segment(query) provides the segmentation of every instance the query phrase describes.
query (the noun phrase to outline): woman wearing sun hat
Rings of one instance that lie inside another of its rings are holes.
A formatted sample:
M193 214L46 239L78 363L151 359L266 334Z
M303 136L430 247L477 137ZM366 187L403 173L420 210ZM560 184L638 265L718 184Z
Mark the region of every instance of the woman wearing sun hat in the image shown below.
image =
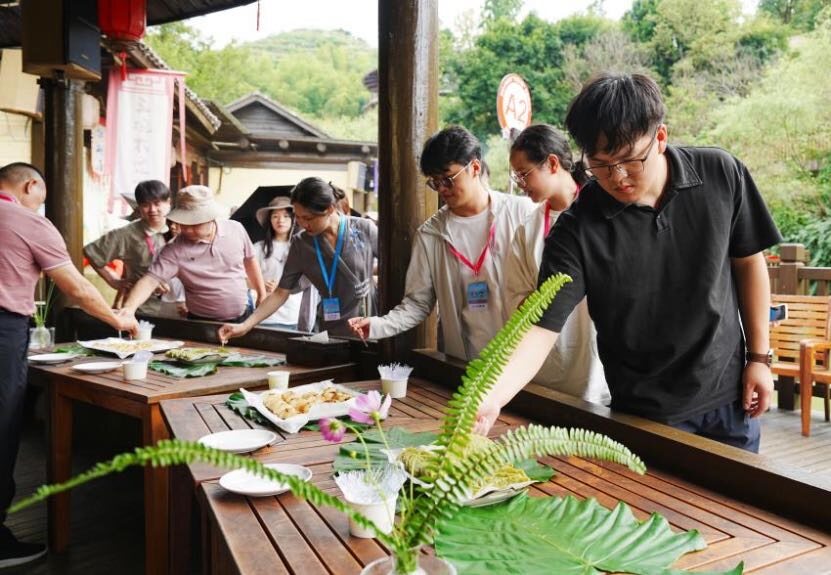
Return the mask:
M289 196L276 196L267 206L257 210L255 216L265 233L265 239L254 244L254 252L263 274L266 290L270 294L275 290L282 276L295 230L294 211ZM285 329L308 331L314 325L314 321L309 322L302 314L304 299L308 300L306 307L315 306L319 297L315 289L306 281L301 280L301 286L307 286L303 291L291 294L285 303L278 310L261 322L263 326Z
M225 321L243 321L252 311L248 305L246 278L257 294L260 302L267 296L265 286L250 238L241 223L226 219L227 214L217 203L210 188L198 184L183 188L177 195L175 208L166 217L180 226L180 233L173 241L164 247L145 275L134 287L124 305L124 313L133 313L148 298L159 285L173 277L179 277L185 289L188 318L195 319Z

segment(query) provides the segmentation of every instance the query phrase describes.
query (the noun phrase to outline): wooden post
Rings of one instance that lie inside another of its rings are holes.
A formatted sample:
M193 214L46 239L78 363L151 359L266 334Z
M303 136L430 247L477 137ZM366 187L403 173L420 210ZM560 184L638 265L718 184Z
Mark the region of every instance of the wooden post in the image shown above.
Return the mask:
M70 257L78 269L83 269L83 160L84 156L82 122L82 104L83 82L66 78L59 71L54 79L41 78L40 83L44 90L45 100L44 125L44 173L47 189L46 216L58 229L65 240ZM60 317L62 309L66 306L66 298L56 290L56 299L52 309L55 317ZM59 333L58 340L62 340Z
M778 287L778 293L785 294L800 295L805 295L803 283L799 278L799 271L805 264L807 258L805 247L801 244L780 244L780 256L781 260L779 268Z
M379 0L379 175L378 179L379 207L380 294L381 313L387 312L402 300L415 229L438 209L438 196L427 188L417 166L424 141L437 130L438 86L438 0ZM413 332L401 335L382 344L385 358L405 358L410 350L416 347L435 347L436 333L435 314Z

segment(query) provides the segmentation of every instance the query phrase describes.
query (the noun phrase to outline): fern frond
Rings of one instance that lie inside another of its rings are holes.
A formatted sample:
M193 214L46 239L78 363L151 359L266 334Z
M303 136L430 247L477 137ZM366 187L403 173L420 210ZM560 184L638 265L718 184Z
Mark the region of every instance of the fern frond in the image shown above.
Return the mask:
M573 280L565 274L557 274L548 278L537 291L533 292L481 352L478 357L470 362L462 379L462 384L453 395L447 405L441 433L437 441L438 444L446 447L450 453L457 453L465 448L473 428L477 411L484 397L490 390L521 339L541 317L563 285Z
M294 476L266 467L255 459L217 450L195 442L173 440L160 440L155 446L137 448L132 452L121 454L106 462L99 463L87 471L63 483L42 486L31 496L18 502L10 507L8 512L12 513L46 499L52 495L63 492L93 480L115 472L119 472L129 467L151 465L155 467L200 462L227 469L243 469L263 477L288 485L293 494L317 506L329 506L347 515L363 527L373 530L377 538L398 552L407 552L402 549L398 540L379 530L374 523L356 511L346 503L335 497L324 492L315 486Z

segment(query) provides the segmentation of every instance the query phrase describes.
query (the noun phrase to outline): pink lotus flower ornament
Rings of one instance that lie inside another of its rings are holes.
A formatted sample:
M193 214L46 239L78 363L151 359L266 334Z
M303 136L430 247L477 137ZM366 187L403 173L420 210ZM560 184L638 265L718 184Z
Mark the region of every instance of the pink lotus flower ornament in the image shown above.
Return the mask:
M355 400L355 406L349 409L349 417L354 421L371 425L386 418L388 414L392 398L388 394L382 399L381 395L378 391L372 390L365 394L357 396Z
M319 422L319 426L324 439L330 442L337 443L341 442L347 430L345 425L339 420L335 418L322 418Z

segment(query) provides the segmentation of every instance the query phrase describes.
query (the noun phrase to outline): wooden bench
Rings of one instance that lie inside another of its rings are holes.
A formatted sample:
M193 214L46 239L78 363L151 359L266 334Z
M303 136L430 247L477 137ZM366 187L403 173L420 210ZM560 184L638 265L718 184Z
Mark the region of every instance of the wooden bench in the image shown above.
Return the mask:
M809 365L815 365L819 359L820 378L822 368L828 369L825 352L819 347L814 347L816 358L812 361L801 359L801 354L809 351L801 345L805 340L824 342L831 340L831 296L808 296L773 294L771 300L773 305L788 304L788 318L770 327L771 348L774 352L774 361L771 367L773 373L779 377L783 385L792 387L793 379L799 379L802 417L802 435L809 436L810 429L812 388ZM826 403L826 420L829 407ZM801 371L809 375L803 376Z

